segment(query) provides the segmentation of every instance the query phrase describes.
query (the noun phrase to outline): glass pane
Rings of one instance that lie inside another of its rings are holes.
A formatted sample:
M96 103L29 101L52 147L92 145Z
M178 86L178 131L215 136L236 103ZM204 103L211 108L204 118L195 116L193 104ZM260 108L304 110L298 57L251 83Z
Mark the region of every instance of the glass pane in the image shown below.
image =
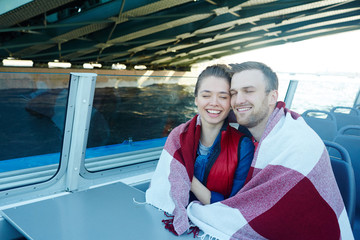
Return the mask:
M341 106L352 107L358 91L360 87L360 81L359 77L334 76L326 75L302 75L296 75L291 78L299 80L297 90L294 97L291 109L301 114L306 110L313 109L329 111L336 106Z
M178 80L163 82L167 77L158 77L154 80L144 82L138 87L139 79L143 76L109 76L101 75L97 77L97 81L95 93L86 154L85 166L90 172L92 169L88 163L93 162L92 158L129 152L156 147L163 146L170 131L178 125L192 118L197 111L194 102L194 94L193 96L195 78L191 78L189 83L184 85L178 84Z
M30 73L0 73L0 165L0 175L1 183L6 182L5 176L9 176L9 172L14 171L18 171L16 175L29 171L33 173L44 171L48 171L47 176L42 175L42 180L50 178L56 172L59 165L65 116L68 91L69 74L52 74ZM29 183L34 181L28 178Z
M289 84L291 79L289 75L287 74L281 73L277 73L278 79L278 101L284 101L288 87Z

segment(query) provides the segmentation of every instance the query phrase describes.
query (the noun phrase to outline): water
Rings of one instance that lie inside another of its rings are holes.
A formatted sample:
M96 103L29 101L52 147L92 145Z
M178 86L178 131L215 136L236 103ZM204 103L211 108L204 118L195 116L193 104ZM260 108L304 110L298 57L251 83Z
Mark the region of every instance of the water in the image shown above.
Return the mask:
M130 140L135 142L149 139L165 137L176 126L192 118L197 112L194 102L193 90L195 86L183 86L175 84L154 84L145 87L97 88L95 92L88 142L88 147L93 147L123 143ZM2 89L0 93L0 124L1 128L0 135L0 160L51 153L60 152L61 148L68 89L52 89L33 98L35 89ZM313 81L308 77L291 76L280 76L279 100L283 100L289 80L298 78L299 82L297 91L291 109L299 113L309 109L330 110L334 105L351 106L360 87L360 79L347 79L316 77L312 76Z
M193 87L182 86L173 84L155 84L141 88L135 87L113 88L97 88L95 93L87 147L93 147L123 143L125 141L140 141L149 139L166 137L174 127L192 118L196 112L193 93ZM68 89L51 89L32 98L36 89L7 89L0 91L0 124L1 128L0 135L0 160L59 152L61 149Z
M183 86L172 84L156 84L141 88L134 87L120 88L100 88L96 89L93 106L103 115L109 126L110 136L108 140L108 144L112 144L119 143L131 137L133 141L137 141L167 136L170 130L174 127L192 118L196 112L196 108L194 102L193 87Z
M38 111L34 108L33 112L27 110L29 98L34 91L31 89L8 89L6 90L0 90L0 160L36 155L39 153L43 154L57 152L61 151L61 132L44 112ZM43 105L51 105L50 100ZM49 94L49 100L51 94Z

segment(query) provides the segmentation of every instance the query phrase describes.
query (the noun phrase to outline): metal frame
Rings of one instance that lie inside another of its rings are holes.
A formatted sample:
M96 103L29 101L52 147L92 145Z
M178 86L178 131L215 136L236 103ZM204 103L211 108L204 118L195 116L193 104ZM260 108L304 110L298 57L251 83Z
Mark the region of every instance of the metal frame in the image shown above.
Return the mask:
M72 130L71 143L69 154L69 158L67 171L66 178L66 191L72 191L76 190L78 186L78 182L80 167L84 160L85 156L86 147L89 127L90 123L91 113L97 75L93 73L71 73L71 82L77 84L77 93L75 101L74 110L74 114Z
M110 68L113 63L120 63L132 68L136 65L145 65L150 69L190 69L191 65L224 56L269 46L299 41L336 33L358 30L360 26L360 6L357 0L337 0L275 1L271 0L251 1L224 0L220 1L173 0L91 1L59 0L55 1L36 0L0 15L0 58L11 57L33 59L35 66L41 67L53 60L69 61L78 66L88 62L100 62Z
M359 89L355 99L354 102L353 108L354 106L354 108L358 106L360 106L360 89Z
M292 104L293 99L297 88L298 82L298 80L290 80L287 91L285 96L284 101L286 105L286 107L290 109Z

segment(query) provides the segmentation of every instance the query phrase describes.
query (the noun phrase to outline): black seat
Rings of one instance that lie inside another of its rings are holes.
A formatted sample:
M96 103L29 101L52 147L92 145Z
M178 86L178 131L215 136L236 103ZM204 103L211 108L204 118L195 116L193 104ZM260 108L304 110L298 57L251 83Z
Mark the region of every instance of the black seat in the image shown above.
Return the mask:
M356 198L356 186L354 172L351 164L350 157L346 149L340 145L336 143L324 140L324 142L327 148L328 148L338 151L341 157L335 157L330 154L331 163L336 180L344 202L345 207L347 211L350 223L353 228L355 218Z

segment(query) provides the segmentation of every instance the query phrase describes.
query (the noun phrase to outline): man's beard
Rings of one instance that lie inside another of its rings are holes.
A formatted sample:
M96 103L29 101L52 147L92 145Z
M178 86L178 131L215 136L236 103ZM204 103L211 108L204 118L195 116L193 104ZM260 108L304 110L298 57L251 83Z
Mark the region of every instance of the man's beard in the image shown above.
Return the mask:
M236 114L237 119L239 124L247 128L252 128L256 126L261 122L267 117L269 112L269 108L268 103L266 98L265 98L259 111L259 112L251 114L250 116L242 122L238 120L238 116Z

